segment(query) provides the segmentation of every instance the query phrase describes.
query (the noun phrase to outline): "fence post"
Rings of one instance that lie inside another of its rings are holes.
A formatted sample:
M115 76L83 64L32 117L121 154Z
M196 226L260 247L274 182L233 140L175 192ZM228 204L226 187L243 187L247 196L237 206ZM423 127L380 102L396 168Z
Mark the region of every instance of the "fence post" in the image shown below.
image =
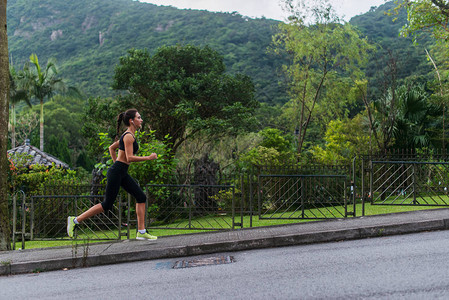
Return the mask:
M26 196L25 192L21 191L22 193L22 228L21 232L22 246L22 250L26 249L25 248L25 241L26 219L26 215L25 206Z
M344 187L343 186L344 192L344 201L345 213L345 217L346 219L348 215L347 206L347 193L346 189L347 185L346 182L347 180L346 177L343 183Z
M240 194L241 194L240 200L241 199L240 203L241 207L240 209L241 221L240 227L243 228L243 224L244 220L243 216L244 214L244 195L243 191L244 181L244 177L242 174L241 179L241 189L242 189Z
M305 179L304 181L305 178L301 176L300 179L300 183L301 183L300 187L301 191L301 216L304 220L305 216L305 202L304 204L305 198L305 192L306 188L304 183Z
M122 233L121 229L122 219L122 195L119 195L118 215L118 240L121 240Z
M249 201L250 219L250 228L252 228L253 218L253 193L252 178L252 174L250 174L248 175L249 189L249 196L250 194Z
M370 190L369 194L371 205L375 204L374 203L373 186L373 171L374 173L373 167L373 163L371 159L370 161Z
M365 160L363 156L362 158L362 163L361 167L362 171L361 176L361 187L362 205L362 216L365 216L365 182L364 184L365 176Z
M356 160L357 156L355 156L353 160L353 167L352 171L353 175L351 187L352 188L352 192L353 210L353 217L356 217L356 177L355 173L356 167Z
M258 175L257 193L258 195L258 208L259 220L261 217L261 189L262 189L260 181L261 181L260 175Z
M416 205L416 164L413 164L413 169L412 167L413 175L412 177L413 181L413 204Z
M130 239L130 227L131 223L130 225L131 220L130 209L130 203L131 203L130 199L130 195L128 193L127 202L127 209L128 207L127 212L127 239Z
M15 250L16 238L16 229L17 215L16 217L17 209L17 202L16 204L17 199L17 195L15 192L13 195L13 221L12 238L13 245L12 249Z
M232 205L231 203L232 211L232 228L234 231L235 227L235 221L234 223L235 217L235 189L233 186L232 191L233 189L232 198Z
M34 199L31 195L31 209L30 226L30 240L33 240L34 238L34 205ZM23 212L25 215L25 207L23 207Z
M192 211L193 201L192 197L191 192L192 185L189 184L188 189L187 196L188 194L189 216L189 229L191 229L192 215Z

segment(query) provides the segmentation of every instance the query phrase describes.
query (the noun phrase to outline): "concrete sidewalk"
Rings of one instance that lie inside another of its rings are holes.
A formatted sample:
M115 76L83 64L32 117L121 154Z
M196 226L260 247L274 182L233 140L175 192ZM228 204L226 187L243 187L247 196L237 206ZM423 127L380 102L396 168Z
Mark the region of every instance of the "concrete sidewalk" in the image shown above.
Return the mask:
M245 229L221 232L215 232L163 237L154 242L146 241L128 240L106 243L94 243L87 246L83 245L29 250L0 252L0 275L6 275L41 271L60 270L66 268L93 266L153 259L171 258L214 253L307 244L357 239L436 230L444 230L449 229L449 208L439 209L335 220L311 222L298 224Z

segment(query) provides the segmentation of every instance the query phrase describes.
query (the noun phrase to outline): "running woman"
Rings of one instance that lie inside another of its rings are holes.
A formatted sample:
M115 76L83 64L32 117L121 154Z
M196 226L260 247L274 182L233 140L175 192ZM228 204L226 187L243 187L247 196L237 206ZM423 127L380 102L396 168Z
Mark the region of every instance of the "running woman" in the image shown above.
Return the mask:
M143 120L136 109L130 109L119 114L117 118L117 131L116 140L109 148L109 152L114 162L107 172L107 182L105 196L103 202L95 205L77 217L69 216L67 222L67 235L73 239L75 226L87 219L101 213L106 212L111 209L121 187L136 199L136 208L138 231L136 239L141 240L156 240L158 237L150 235L146 230L144 222L145 216L145 209L146 195L137 183L128 173L128 169L131 162L137 162L157 159L157 154L153 153L148 156L136 156L139 147L135 137L135 133L142 125ZM126 131L121 135L120 139L118 139L120 128L122 121L127 127ZM116 152L118 147L118 157Z

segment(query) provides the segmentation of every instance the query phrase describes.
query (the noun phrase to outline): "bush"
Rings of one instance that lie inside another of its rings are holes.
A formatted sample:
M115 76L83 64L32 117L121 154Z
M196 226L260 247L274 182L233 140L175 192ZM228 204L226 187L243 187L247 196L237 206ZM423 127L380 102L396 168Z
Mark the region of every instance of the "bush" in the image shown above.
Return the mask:
M15 193L21 190L24 191L27 197L42 195L68 195L80 192L76 187L88 184L89 178L87 173L83 168L78 171L58 168L54 165L50 166L36 164L31 166L32 157L28 155L16 154L8 157L10 165L8 175L8 181L11 194ZM68 201L59 201L52 198L40 199L34 202L33 208L34 224L34 236L42 235L46 237L53 237L61 234L61 226L56 226L53 224L65 224L69 206ZM17 220L18 228L21 228L20 220ZM27 206L30 205L30 197L27 200ZM28 213L29 207L25 208ZM29 227L25 229L29 232Z
M172 156L168 144L157 140L154 135L155 131L143 132L136 132L136 137L139 144L139 156L148 156L152 153L156 153L158 157L156 160L132 164L129 169L129 174L140 183L143 187L149 184L160 184L167 183L172 175L176 167L176 161ZM110 156L108 148L111 142L111 141L107 133L100 133L100 143L104 151L103 156L106 160L105 162L96 164L96 168L100 170L104 176L106 176L107 170L113 163L112 159Z

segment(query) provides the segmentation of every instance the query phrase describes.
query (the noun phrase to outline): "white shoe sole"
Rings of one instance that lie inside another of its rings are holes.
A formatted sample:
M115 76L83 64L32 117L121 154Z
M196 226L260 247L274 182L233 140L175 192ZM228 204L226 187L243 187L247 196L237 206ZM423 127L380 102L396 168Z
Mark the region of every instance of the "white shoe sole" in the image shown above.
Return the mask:
M73 236L70 236L69 233L69 225L71 220L69 219L72 217L68 217L67 220L67 228L66 232L67 230L67 235L71 238L73 238Z
M141 237L136 237L136 240L144 240L151 241L155 241L158 239L148 239Z

